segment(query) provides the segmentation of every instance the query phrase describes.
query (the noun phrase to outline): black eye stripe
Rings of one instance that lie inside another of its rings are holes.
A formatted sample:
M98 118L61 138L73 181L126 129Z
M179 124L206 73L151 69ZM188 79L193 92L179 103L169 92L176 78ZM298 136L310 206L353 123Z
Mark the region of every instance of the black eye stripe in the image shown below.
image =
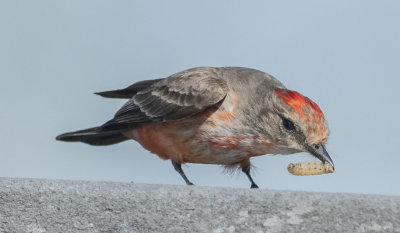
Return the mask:
M295 129L295 127L293 122L285 118L282 119L282 123L284 127L284 128L290 131L296 130Z

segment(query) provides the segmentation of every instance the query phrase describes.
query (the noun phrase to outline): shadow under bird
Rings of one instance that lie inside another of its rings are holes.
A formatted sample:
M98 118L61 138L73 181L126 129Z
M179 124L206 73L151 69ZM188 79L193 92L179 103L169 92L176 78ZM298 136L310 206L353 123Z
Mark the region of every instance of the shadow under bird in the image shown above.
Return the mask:
M192 185L180 166L185 163L218 164L230 168L239 168L246 174L251 183L251 188L258 188L250 175L251 157L269 154L290 154L300 152L307 152L324 162L334 165L325 148L329 133L327 122L320 108L311 100L295 91L289 90L279 81L269 74L253 69L237 67L197 67L177 73L165 78L138 82L124 89L95 93L106 98L124 98L129 99L112 119L100 126L58 135L56 140L67 141L78 141L93 145L109 145L132 139L140 143L143 147L162 158L171 160L172 164L188 185Z

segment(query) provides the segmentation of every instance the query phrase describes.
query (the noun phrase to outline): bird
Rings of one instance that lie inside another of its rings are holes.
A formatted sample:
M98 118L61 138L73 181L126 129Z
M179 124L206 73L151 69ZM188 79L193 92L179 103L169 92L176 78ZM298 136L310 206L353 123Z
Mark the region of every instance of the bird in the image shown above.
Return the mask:
M255 156L280 154L284 155L302 152L307 152L322 162L327 162L334 168L333 162L325 147L329 134L327 120L318 105L309 98L293 90L287 89L278 79L267 73L255 69L240 67L196 67L179 72L164 78L140 81L122 89L94 93L103 97L129 99L117 112L112 119L99 126L62 134L56 137L58 141L81 142L97 146L111 145L130 139L135 140L147 150L165 160L170 160L174 168L188 185L193 185L182 170L182 164L188 163L221 165L228 169L240 170L248 177L252 188L258 188L250 173L252 165L250 159Z

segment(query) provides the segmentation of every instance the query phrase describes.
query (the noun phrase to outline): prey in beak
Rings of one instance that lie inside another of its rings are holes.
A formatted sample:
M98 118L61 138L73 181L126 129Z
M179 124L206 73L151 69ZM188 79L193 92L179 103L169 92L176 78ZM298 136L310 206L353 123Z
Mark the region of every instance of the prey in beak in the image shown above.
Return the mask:
M321 161L322 163L327 162L332 166L332 167L334 171L334 164L328 153L323 145L315 145L311 146L307 145L306 148L306 150Z

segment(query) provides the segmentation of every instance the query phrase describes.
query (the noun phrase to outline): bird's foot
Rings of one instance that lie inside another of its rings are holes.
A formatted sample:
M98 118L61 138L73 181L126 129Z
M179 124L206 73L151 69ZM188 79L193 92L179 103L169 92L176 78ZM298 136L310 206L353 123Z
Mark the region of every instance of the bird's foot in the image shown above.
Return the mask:
M251 186L251 189L258 189L259 188L258 185L257 186L254 182Z

